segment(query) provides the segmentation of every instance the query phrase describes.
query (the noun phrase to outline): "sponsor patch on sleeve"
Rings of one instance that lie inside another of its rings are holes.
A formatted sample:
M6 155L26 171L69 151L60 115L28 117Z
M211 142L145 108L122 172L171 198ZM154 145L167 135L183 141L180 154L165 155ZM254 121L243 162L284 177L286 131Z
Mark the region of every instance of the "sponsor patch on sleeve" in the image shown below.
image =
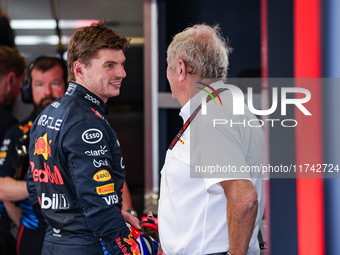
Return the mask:
M100 130L95 128L91 128L84 131L81 136L83 141L89 144L94 144L99 142L103 138L103 134Z
M51 157L51 149L50 145L52 141L53 140L48 140L47 135L47 133L46 132L43 136L36 139L35 144L35 148L33 156L34 155L41 155L43 156L46 161L50 155Z
M108 171L103 169L104 170L101 170L96 173L95 174L93 177L94 180L100 182L102 182L107 181L111 179L111 175L110 174Z
M102 195L109 194L114 192L114 183L111 183L109 184L97 187L96 188L97 193L98 195Z

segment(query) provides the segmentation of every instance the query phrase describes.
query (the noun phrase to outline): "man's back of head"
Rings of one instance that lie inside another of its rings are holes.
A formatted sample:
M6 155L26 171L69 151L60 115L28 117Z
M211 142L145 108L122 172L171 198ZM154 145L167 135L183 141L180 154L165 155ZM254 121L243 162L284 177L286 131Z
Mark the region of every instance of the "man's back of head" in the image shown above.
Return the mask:
M0 40L0 45L3 45L11 47L15 47L15 35L13 30L10 25L9 19L6 14L5 12L0 10L0 35L1 33Z
M17 49L6 46L0 46L0 78L1 78L5 75L6 75L10 72L15 72L16 76L19 77L23 75L25 70L26 64L25 58L21 55Z
M168 64L173 65L179 60L182 60L191 68L190 75L198 75L198 78L217 78L226 79L228 66L228 56L232 49L228 45L226 41L222 36L219 25L211 26L203 24L198 24L187 28L181 32L175 35L167 50Z
M0 46L0 105L7 107L11 107L14 103L20 91L20 85L23 78L26 65L26 62L24 58L17 49L6 46Z

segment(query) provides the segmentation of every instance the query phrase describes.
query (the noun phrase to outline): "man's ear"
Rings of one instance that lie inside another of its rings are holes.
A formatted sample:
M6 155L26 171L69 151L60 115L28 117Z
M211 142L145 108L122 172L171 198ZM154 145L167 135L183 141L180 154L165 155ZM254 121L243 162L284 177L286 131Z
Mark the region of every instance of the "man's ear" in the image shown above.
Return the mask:
M74 73L75 77L77 77L82 79L83 78L84 70L84 64L80 63L82 62L76 61L74 63L73 69L74 67Z
M183 60L179 60L178 63L177 72L179 77L179 81L182 81L186 79L188 75L188 67L184 61Z
M10 72L7 76L6 81L6 85L5 90L6 94L10 93L14 88L16 80L16 76L15 72Z

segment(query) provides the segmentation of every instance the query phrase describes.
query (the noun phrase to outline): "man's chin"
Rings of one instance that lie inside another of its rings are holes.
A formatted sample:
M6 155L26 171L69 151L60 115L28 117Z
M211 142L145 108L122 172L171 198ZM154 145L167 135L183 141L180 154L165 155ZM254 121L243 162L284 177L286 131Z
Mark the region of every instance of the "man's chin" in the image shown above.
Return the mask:
M55 100L45 100L42 104L42 105L45 109L49 104L53 102Z
M120 90L116 90L112 93L111 93L110 97L116 97L116 96L120 95Z
M53 98L46 98L40 101L42 102L38 103L40 104L36 106L36 110L38 114L39 113L43 110L51 103L56 99Z

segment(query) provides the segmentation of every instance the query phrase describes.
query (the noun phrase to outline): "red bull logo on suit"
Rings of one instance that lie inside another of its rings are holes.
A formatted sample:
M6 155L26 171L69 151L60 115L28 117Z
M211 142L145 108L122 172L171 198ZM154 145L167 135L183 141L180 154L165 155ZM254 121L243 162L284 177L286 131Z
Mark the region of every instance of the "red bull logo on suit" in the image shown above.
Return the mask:
M35 145L34 155L41 155L43 156L46 161L50 155L51 157L51 149L50 145L52 141L53 140L49 140L49 142L47 138L47 133L45 133L45 135L41 137L40 137L36 140Z

